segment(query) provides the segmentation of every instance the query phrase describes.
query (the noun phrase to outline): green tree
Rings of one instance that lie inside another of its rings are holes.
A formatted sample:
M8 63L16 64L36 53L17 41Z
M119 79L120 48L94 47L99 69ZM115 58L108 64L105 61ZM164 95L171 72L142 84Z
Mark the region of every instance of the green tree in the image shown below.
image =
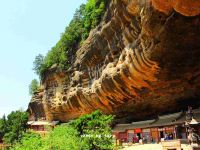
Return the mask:
M27 131L26 130L26 126L27 128L26 124L28 120L28 116L27 112L26 112L19 110L18 111L14 111L10 113L7 117L6 123L7 127L6 128L6 134L5 132L4 138L3 138L6 143L13 143L20 140L22 136L23 132Z
M38 54L35 58L34 62L33 63L33 70L34 70L36 74L40 76L41 74L41 72L43 72L45 67L44 60L44 56L42 54Z
M7 131L7 126L6 117L4 114L3 116L0 120L0 139L4 139L3 138Z
M53 149L58 150L56 149L63 150L78 150L82 149L81 146L81 141L79 137L78 138L78 133L76 129L72 127L68 126L58 126L46 137L45 141L45 145L43 149L46 150Z
M37 80L35 79L34 78L31 82L31 84L29 86L29 94L32 95L36 92L37 92L39 88L39 84Z
M22 136L21 141L16 143L11 149L12 150L41 150L43 146L44 146L43 141L40 135L33 132L26 132L28 133L23 133Z
M109 150L113 149L113 140L111 134L112 136L110 125L113 119L113 115L105 115L100 112L101 111L96 111L91 114L85 115L84 115L66 125L62 125L58 126L45 137L42 139L39 135L31 133L26 133L22 132L20 140L15 144L11 150L33 150L37 149L44 150L99 150Z
M62 126L58 126L45 137L41 138L42 137L38 134L30 132L26 133L23 134L21 140L15 144L11 150L81 150L79 149L84 150L83 146L84 147L86 148L88 146L86 146L82 143L81 139L78 135L78 133L76 129L70 126L64 126L60 125ZM84 149L87 150L89 149Z
M72 20L69 25L65 28L65 32L61 34L60 40L57 43L54 47L53 46L44 58L40 53L35 59L33 68L34 69L36 74L37 74L42 78L45 72L49 69L54 65L58 67L57 68L65 70L69 68L71 64L70 63L68 59L68 54L72 55L71 52L75 53L76 51L87 37L88 37L90 31L94 28L99 24L104 13L106 9L106 6L110 0L88 0L86 4L82 4L79 9L77 9Z
M110 150L108 149L113 149L113 144L112 131L110 126L112 122L113 118L113 116L111 115L105 115L103 114L98 110L90 114L84 115L74 121L70 123L73 127L77 129L80 136L82 137L84 145L86 145L90 147L87 149L94 150L92 149L98 150L105 149Z
M90 30L96 27L100 22L103 14L104 14L107 3L108 5L109 0L88 0L87 4L86 5L83 13L84 19L84 30L85 30L83 35L83 39L86 39L88 37Z

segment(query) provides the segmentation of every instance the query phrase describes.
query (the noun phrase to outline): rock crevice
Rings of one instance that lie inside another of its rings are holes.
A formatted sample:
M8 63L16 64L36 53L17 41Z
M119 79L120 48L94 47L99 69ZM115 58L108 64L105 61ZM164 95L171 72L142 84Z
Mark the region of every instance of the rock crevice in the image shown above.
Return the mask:
M200 35L200 14L199 10L200 2L199 0L192 2L175 0L168 1L158 0L112 0L108 9L102 21L98 27L92 31L87 39L76 53L75 60L71 68L67 71L52 69L45 77L42 82L43 89L38 94L43 96L35 95L29 105L29 111L32 116L45 117L49 120L59 120L64 122L78 117L83 114L90 113L98 108L105 113L114 114L123 122L134 119L138 119L172 111L183 109L187 106L188 102L192 101L195 106L199 105L200 88ZM42 107L42 111L38 108Z

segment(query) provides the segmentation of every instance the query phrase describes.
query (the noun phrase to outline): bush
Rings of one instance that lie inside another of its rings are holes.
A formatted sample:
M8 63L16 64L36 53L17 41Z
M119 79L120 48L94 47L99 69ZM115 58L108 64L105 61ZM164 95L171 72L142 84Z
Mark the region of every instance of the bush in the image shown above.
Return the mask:
M24 133L22 137L21 141L15 144L14 147L11 148L11 150L41 150L41 149L44 145L43 146L43 141L40 135L32 132L27 132L29 133Z
M66 125L62 125L58 126L45 137L42 139L39 135L31 133L23 133L22 136L21 140L15 144L11 150L37 150L35 149L42 150L99 150L103 149L105 150L109 150L113 149L113 140L111 134L112 134L110 126L111 122L112 122L113 116L109 115L103 115L100 111L96 111L91 114L85 115L71 122Z
M46 150L53 149L58 150L56 149L63 150L80 150L81 146L81 141L79 137L78 138L78 134L77 130L69 126L58 126L46 137L44 147L43 149Z
M104 115L99 111L98 110L90 114L84 115L81 117L70 123L72 126L78 130L80 137L81 135L83 140L82 140L84 144L88 146L87 149L91 150L96 149L107 149L105 150L113 149L113 144L112 131L110 127L113 117L112 115Z
M100 111L96 111L91 114L84 115L66 125L62 125L55 128L49 135L45 140L45 145L44 150L54 149L65 150L95 150L93 149L100 150L102 149L109 150L113 149L113 144L112 131L110 127L110 125L113 119L113 116L109 115L103 115Z

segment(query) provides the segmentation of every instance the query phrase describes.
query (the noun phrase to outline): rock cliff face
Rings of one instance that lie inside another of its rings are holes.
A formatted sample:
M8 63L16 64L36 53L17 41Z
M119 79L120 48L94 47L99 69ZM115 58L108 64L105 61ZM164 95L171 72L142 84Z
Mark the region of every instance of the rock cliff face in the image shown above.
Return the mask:
M78 117L83 114L90 113L95 110L99 109L108 114L115 114L118 119L122 122L133 120L173 111L177 111L185 108L189 105L200 106L200 14L200 0L112 0L102 21L98 27L92 31L87 39L76 53L71 60L72 66L68 71L63 71L52 67L42 81L42 89L32 99L29 105L30 116L45 117L49 120L59 120L64 122Z

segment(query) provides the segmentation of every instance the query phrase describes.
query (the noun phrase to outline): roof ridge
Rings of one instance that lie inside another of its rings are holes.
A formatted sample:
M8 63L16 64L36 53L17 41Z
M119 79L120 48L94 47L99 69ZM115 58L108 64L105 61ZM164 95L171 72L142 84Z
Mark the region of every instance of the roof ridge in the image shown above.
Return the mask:
M183 111L171 114L166 115L158 116L159 119L164 119L174 117L180 117L178 116L182 115L183 112L181 112Z

